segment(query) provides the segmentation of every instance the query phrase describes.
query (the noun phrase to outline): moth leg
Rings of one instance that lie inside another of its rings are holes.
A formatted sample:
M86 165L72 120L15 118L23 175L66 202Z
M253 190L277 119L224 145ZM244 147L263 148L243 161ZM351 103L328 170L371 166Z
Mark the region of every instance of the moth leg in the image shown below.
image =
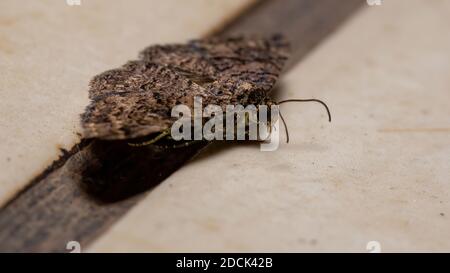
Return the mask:
M163 131L158 135L154 138L150 140L144 142L138 143L128 143L128 145L134 147L138 147L147 146L155 143L161 139L169 135L170 135L170 130L168 129L164 131Z
M205 140L192 140L194 141L189 141L182 144L175 145L169 146L164 146L165 149L176 149L190 146L194 144L196 144L200 142L202 142Z

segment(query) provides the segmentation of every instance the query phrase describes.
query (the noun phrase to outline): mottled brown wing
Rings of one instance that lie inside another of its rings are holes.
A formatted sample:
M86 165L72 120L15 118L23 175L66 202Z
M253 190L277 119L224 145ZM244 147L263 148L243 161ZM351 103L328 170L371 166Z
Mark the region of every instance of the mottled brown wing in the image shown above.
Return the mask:
M121 68L105 72L95 77L90 84L90 94L91 103L82 116L82 124L85 138L118 139L127 139L141 137L169 128L175 119L170 116L172 107L178 104L184 104L192 108L194 96L201 96L204 104L224 105L229 104L259 104L266 99L280 72L286 59L286 44L280 36L275 36L268 39L239 37L235 38L214 38L192 41L186 44L164 45L151 46L142 52L139 60L130 62Z

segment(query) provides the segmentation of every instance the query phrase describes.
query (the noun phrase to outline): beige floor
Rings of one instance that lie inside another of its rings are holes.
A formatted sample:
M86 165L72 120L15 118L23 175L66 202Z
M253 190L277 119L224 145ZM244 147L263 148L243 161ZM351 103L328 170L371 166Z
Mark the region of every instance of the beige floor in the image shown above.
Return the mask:
M284 105L282 109L291 133L291 143L282 145L278 151L263 153L254 145L218 145L177 172L158 187L90 247L82 250L98 251L366 251L367 241L378 241L383 251L419 250L450 251L450 106L450 77L450 35L450 2L446 0L385 0L382 6L368 7L286 75L281 82L280 98L315 97L326 100L332 109L334 123L328 124L321 108L311 104ZM59 148L69 148L78 141L78 116L87 103L87 83L92 75L121 64L149 44L183 40L201 36L246 5L248 1L163 1L154 1L151 9L144 8L145 0L121 1L82 0L82 6L69 7L62 1L28 1L24 6L20 1L4 0L0 2L0 181L0 205L6 201L59 155ZM192 18L191 10L200 10L205 16Z
M321 108L311 104L286 105L281 108L288 121L292 142L275 152L260 152L257 145L220 145L178 171L153 191L87 250L97 251L365 251L368 241L378 241L382 251L450 251L450 80L449 76L450 66L450 2L446 0L385 0L382 6L368 7L297 66L282 81L281 98L314 97L326 100L332 109L334 121L328 124Z
M138 52L150 44L172 42L183 42L188 39L201 37L240 11L254 0L233 0L229 1L213 0L165 1L149 0L81 0L81 6L68 6L64 0L47 0L33 1L1 0L0 5L0 201L0 206L61 155L60 149L71 149L79 140L79 117L88 103L88 82L92 76L108 69L114 68L137 56Z

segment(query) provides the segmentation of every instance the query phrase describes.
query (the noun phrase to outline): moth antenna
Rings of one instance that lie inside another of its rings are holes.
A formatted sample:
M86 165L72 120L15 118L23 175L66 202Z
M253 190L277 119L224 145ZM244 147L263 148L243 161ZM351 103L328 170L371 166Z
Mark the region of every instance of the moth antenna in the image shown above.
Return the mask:
M331 114L329 109L327 105L327 104L320 100L316 99L287 99L289 100L284 100L277 103L277 104L281 104L291 102L316 102L322 104L325 108L327 112L328 116L329 122L331 122Z
M166 149L175 149L187 147L198 143L203 142L203 140L191 140L193 141L189 141L181 144L170 146L163 146L165 150Z
M284 118L281 113L280 111L279 113L280 117L283 123L285 129L286 139L286 143L289 143L289 138L290 140L289 135L288 128Z
M138 143L133 143L129 142L128 145L132 147L141 147L150 145L155 143L161 139L165 137L170 135L170 130L167 130L163 131L158 135L154 138L150 140L144 142Z

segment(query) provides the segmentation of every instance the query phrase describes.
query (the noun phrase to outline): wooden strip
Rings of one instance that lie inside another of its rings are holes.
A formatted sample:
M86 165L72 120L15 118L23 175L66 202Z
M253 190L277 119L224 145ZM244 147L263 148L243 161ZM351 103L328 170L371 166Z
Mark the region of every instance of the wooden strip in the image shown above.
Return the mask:
M286 0L282 1L270 1L264 2L236 20L223 29L220 33L229 35L238 34L253 34L258 33L264 35L271 33L281 33L288 37L292 50L290 59L287 65L288 68L300 61L305 56L326 37L340 26L345 19L362 5L366 1L356 0L337 1L333 0L303 0L299 1Z
M109 227L143 197L146 193L135 195L157 185L201 150L207 144L201 144L170 152L162 153L148 149L133 149L122 142L107 142L93 141L77 152L70 156L64 166L50 172L21 194L0 211L0 251L45 251L58 252L65 251L65 244L69 241L76 240L85 246ZM356 11L362 2L358 0L348 0L338 4L333 0L291 0L279 1L273 0L263 2L254 9L243 15L220 32L221 35L240 32L265 34L283 31L287 37L293 41L293 57L291 63L298 61L330 33L343 21ZM121 201L116 201L130 195L134 196Z

